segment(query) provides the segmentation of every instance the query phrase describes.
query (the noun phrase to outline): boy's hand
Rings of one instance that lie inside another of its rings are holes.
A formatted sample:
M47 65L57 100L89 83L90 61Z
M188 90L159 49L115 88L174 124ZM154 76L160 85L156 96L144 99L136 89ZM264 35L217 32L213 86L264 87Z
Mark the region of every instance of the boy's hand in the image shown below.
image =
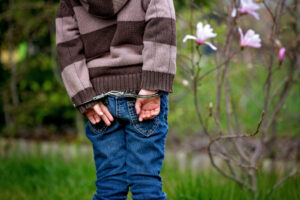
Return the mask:
M136 101L135 106L136 112L139 116L139 120L140 122L144 120L142 119L151 119L158 115L160 111L160 96L155 96L157 97L145 98L137 98ZM157 93L157 91L156 91L141 89L139 93L139 95L148 95Z
M112 121L114 120L114 119L110 112L109 113L109 109L100 101L100 102L96 104L92 107L87 110L85 114L88 117L92 124L95 124L101 121L103 119L107 126L110 126Z

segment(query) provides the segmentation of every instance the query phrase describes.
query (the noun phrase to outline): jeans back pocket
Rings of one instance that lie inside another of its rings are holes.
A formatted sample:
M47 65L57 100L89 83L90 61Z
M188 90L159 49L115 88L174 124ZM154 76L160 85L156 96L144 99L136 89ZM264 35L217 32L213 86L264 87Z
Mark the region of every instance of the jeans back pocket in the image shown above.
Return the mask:
M161 112L153 118L151 119L143 119L142 123L138 120L139 116L136 112L135 105L136 100L128 100L127 103L129 111L130 119L130 121L132 125L136 131L144 136L148 137L151 136L158 126L161 114Z
M96 123L97 124L93 124L89 121L91 120L88 120L87 125L90 130L93 134L101 134L105 132L108 127L102 118L101 118L100 122ZM102 99L101 100L105 106L108 106L109 102L108 103L108 99L109 98L105 97Z
M101 120L101 121L95 124L93 124L89 121L87 122L88 124L89 129L93 132L91 133L97 134L101 134L106 131L106 130L108 127L102 119Z

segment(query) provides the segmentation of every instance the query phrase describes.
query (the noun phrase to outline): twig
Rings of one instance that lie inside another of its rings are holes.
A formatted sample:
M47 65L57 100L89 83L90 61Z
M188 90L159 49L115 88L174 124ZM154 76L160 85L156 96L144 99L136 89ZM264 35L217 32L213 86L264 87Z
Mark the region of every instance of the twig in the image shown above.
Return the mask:
M212 152L212 154L217 156L224 160L229 162L232 163L233 163L240 167L249 169L250 168L257 170L258 169L257 166L248 165L242 164L244 163L239 162L232 158L229 158L229 157L219 153L216 153Z
M300 174L300 170L298 169L294 169L291 173L279 181L267 192L266 196L268 196L275 190L285 182L289 179L298 174Z
M273 22L275 23L276 20L274 15L273 14L273 13L270 8L268 4L267 4L265 0L263 0L263 3L267 10L272 19Z
M211 140L211 142L209 143L209 147L210 146L217 141L227 139L234 139L248 137L252 137L258 134L259 132L259 130L261 126L262 122L264 118L265 113L263 110L262 115L260 122L258 124L257 128L255 132L251 134L233 135L219 136Z
M233 53L231 56L230 56L224 61L220 64L218 65L214 68L206 72L202 75L199 77L199 81L201 80L211 73L218 69L219 69L224 65L230 61L238 52Z
M217 166L214 161L211 148L214 143L220 140L231 139L241 138L246 137L252 137L258 134L261 124L264 118L264 112L263 110L261 119L260 121L255 132L252 134L234 135L225 136L221 135L217 137L216 138L211 140L208 146L208 151L209 157L213 166L224 176L237 182L241 187L246 186L246 187L251 189L252 191L252 188L244 182L238 177L233 175L231 175L227 173Z
M289 80L287 75L282 82L280 82L274 90L272 97L270 98L270 102L273 102L273 99L278 96L280 89L284 84L287 84L285 83Z

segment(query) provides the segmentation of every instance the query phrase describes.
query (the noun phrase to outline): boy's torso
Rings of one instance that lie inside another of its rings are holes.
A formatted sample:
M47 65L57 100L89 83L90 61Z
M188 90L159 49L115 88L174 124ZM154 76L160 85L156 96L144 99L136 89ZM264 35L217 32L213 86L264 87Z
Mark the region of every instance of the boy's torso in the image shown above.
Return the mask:
M115 67L142 64L143 62L142 56L143 44L143 36L145 25L145 12L142 5L143 0L129 0L115 16L107 19L104 19L89 13L86 5L82 1L82 4L75 4L73 8L78 24L80 34L81 34L84 47L84 52L86 59L88 68L103 67Z
M66 0L60 0L56 20L56 42L58 54L58 58L63 80L67 91L74 104L78 105L91 99L95 96L113 90L124 91L129 89L133 92L137 93L140 89L157 90L168 92L173 92L173 82L176 71L176 25L175 21L176 17L173 4L173 0ZM89 105L79 108L80 112L83 113ZM111 13L115 14L105 18Z

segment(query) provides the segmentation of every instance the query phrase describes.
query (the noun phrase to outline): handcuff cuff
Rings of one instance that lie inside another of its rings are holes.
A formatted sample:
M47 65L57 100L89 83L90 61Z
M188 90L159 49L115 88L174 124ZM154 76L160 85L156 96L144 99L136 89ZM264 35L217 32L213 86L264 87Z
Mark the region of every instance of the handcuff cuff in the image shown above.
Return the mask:
M149 98L159 96L161 96L163 92L160 89L157 93L148 95L142 95L130 93L125 92L121 91L119 91L111 90L111 91L98 95L94 97L90 100L89 100L77 105L73 104L74 107L76 108L83 105L91 102L96 101L109 95L120 96L136 98Z

